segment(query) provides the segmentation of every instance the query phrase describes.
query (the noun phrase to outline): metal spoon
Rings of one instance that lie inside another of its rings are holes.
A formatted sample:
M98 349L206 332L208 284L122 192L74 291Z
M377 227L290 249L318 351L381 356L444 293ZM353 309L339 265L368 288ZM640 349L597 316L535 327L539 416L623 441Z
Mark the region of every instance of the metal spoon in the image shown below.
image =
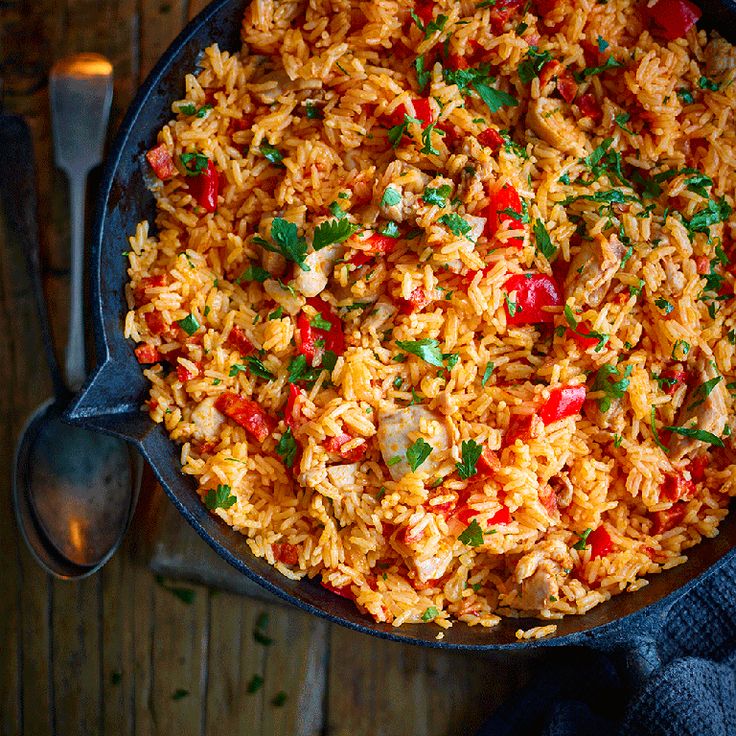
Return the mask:
M26 422L16 451L13 493L17 519L23 536L40 564L55 576L66 578L85 577L100 568L119 546L134 509L140 477L140 464L123 441L65 424L61 418L73 391L80 387L86 375L83 312L84 194L88 171L100 164L112 95L112 66L106 58L91 53L61 59L50 71L50 98L56 163L69 178L72 232L69 334L65 354L66 381L61 377L53 348L41 281L36 224L32 145L28 128L20 118L3 117L0 129L0 147L14 179L2 178L0 188L9 220L24 244L43 335L45 350L54 385L55 397L41 405Z

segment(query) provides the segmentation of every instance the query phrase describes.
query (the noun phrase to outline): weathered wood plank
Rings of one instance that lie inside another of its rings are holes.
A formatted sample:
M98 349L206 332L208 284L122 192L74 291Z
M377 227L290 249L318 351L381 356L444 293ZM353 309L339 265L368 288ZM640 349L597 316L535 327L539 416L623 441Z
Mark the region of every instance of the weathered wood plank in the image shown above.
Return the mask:
M187 20L187 0L163 0L159 2L141 2L140 31L140 76L144 78L179 32Z

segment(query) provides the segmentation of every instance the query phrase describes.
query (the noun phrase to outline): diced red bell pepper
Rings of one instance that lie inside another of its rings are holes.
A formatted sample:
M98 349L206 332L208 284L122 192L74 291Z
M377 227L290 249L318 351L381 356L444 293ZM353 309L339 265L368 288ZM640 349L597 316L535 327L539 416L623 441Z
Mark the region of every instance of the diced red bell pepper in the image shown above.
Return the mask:
M564 418L578 414L584 403L587 391L585 385L579 386L569 386L559 387L551 390L549 398L545 404L539 409L538 414L542 421L546 425Z
M393 251L397 244L398 239L377 233L374 233L363 241L363 243L369 246L368 252L373 255L382 254L387 254Z
M555 314L544 309L548 307L558 307L562 305L562 301L558 287L554 280L546 274L519 274L510 277L506 282L505 287L509 293L516 292L515 310L513 316L509 312L508 302L505 306L508 325L520 325L544 323L553 323Z
M167 328L166 324L161 313L157 311L154 311L145 313L144 317L146 324L152 335L161 335Z
M509 184L507 184L491 193L489 206L486 212L487 216L485 231L489 237L494 237L505 223L508 229L517 230L522 227L521 217L523 212L520 198L515 188ZM523 244L523 238L515 237L505 240L505 246L521 248ZM514 217L511 212L518 213L518 217Z
M507 447L514 444L517 438L526 441L530 439L532 435L532 427L535 415L534 414L524 415L515 414L511 416L510 422L502 441L502 447Z
M485 445L476 464L476 470L478 475L483 476L489 476L499 471L501 467L501 464L499 459L495 452Z
M307 298L307 303L315 309L325 321L329 322L331 326L329 331L313 326L309 317L303 312L297 317L297 346L300 353L305 356L310 365L314 365L316 359L326 351L330 351L339 356L345 352L344 334L341 321L328 304L317 297ZM322 346L317 342L322 341Z
M688 466L693 482L698 483L705 481L705 470L708 466L709 462L709 457L706 453L693 459Z
M182 383L184 383L189 380L191 380L199 376L201 372L201 368L197 363L195 371L189 368L182 364L178 364L176 367L176 372L178 380Z
M408 300L401 299L403 300L399 311L403 314L410 314L422 310L432 301L423 288L418 287L411 292Z
M669 41L684 37L691 28L695 25L702 15L701 9L688 0L659 0L651 7L646 8L647 15L653 22L654 26L653 31Z
M139 363L142 364L152 364L157 362L161 359L157 347L145 344L141 344L135 348L134 352Z
M465 69L469 68L469 64L465 57L461 55L457 54L451 54L448 56L447 65L448 67L454 70L458 70Z
M245 333L238 325L233 326L228 336L227 342L233 346L243 357L254 352L255 348L251 342L250 342Z
M325 441L324 446L329 453L336 454L349 462L358 462L364 458L367 450L367 444L365 443L357 446L350 450L342 450L343 446L355 438L351 435L344 432L340 434L329 438Z
M659 378L662 379L668 379L661 382L662 390L668 395L673 395L679 386L687 383L688 373L682 370L673 368L669 368L661 371Z
M275 423L273 419L255 402L232 392L225 392L216 399L215 408L222 413L247 430L257 441L261 442L269 436Z
M504 139L496 129L488 128L477 136L477 140L483 145L489 148L494 152L498 151L504 143Z
M149 302L150 298L147 293L148 289L164 287L169 284L168 274L165 273L143 278L142 277L134 291L134 296L136 303L140 305Z
M272 543L271 546L275 559L280 562L287 565L298 565L298 548L289 543Z
M550 13L559 5L561 0L534 0L533 4L535 8L539 15L544 16Z
M349 584L341 587L337 587L333 585L327 581L321 580L322 587L339 596L345 598L349 600L355 600L356 597L352 590L352 588Z
M156 175L160 180L165 181L173 177L178 172L171 155L163 143L151 149L146 154L146 159Z
M673 528L679 524L685 516L686 510L686 504L682 502L677 502L669 509L663 510L651 513L650 515L653 521L651 533L655 535L661 534Z
M477 516L479 512L475 509L468 506L463 507L458 509L454 515L456 519L460 522L465 525L469 524L473 517Z
M414 111L413 116L421 122L423 128L425 128L434 121L434 116L428 98L415 98L411 100ZM409 111L405 105L401 103L390 116L390 122L392 126L404 123L404 117Z
M691 499L695 494L696 490L695 483L691 479L686 479L682 473L677 472L675 473L669 473L665 475L664 480L660 488L660 500L665 500L674 502Z
M487 526L499 525L503 525L511 523L511 514L509 509L504 505L501 509L491 516L487 521Z
M435 2L432 0L418 0L414 6L414 11L421 21L425 26L434 19Z
M502 32L506 23L514 13L524 2L524 0L497 0L496 4L491 8L490 15L490 22L493 33L497 35Z
M589 533L586 542L590 546L591 552L590 559L594 559L608 555L613 549L613 543L609 533L602 525Z
M558 72L556 86L561 97L568 103L572 103L576 96L578 91L578 85L574 79L569 69L565 67L563 71Z
M196 176L190 177L188 181L189 190L196 201L206 212L212 213L216 211L219 191L219 173L211 160L208 160L207 168Z
M301 408L306 397L306 392L293 383L289 385L289 392L284 414L284 419L287 426L294 430L298 428L301 424L303 419Z
M568 327L567 331L567 335L573 339L582 350L587 350L598 345L600 339L596 337L584 337L583 335L590 334L592 328L589 322L585 321L579 321L575 332Z
M582 95L578 100L578 105L583 116L590 117L596 124L602 120L602 110L598 102L592 93L587 93Z

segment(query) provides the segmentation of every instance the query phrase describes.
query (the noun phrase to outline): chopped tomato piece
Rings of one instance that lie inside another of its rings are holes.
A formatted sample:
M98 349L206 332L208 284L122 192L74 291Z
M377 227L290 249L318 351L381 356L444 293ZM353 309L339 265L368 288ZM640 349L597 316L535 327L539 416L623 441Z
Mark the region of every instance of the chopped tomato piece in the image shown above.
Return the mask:
M569 69L565 67L563 71L558 72L556 86L561 97L568 103L572 103L577 94L578 86Z
M154 311L145 313L144 317L146 324L152 335L161 335L167 328L166 324L161 313L157 311Z
M337 595L344 598L351 600L355 600L356 597L352 590L352 586L348 585L340 587L335 586L325 580L321 580L321 584L324 588Z
M289 392L285 409L284 419L287 426L294 430L301 424L303 418L301 408L306 397L306 392L293 383L289 385Z
M330 453L338 455L349 462L357 462L363 459L367 450L367 444L365 443L359 445L350 450L342 450L343 446L355 438L351 435L342 431L341 434L328 438L324 444L325 449Z
M450 54L448 57L447 64L451 69L456 70L465 69L469 68L469 64L465 57L458 54Z
M504 26L514 13L524 2L524 0L497 0L495 4L491 7L490 14L490 22L491 28L494 34L498 35L504 30Z
M710 267L710 262L707 256L701 255L694 258L695 263L697 272L700 276L709 273Z
M477 516L479 512L475 509L468 506L459 509L455 514L455 518L463 524L468 525L473 517Z
M182 383L195 378L199 376L201 372L200 366L197 363L195 371L189 368L182 364L178 364L176 367L176 371L178 380Z
M414 6L414 11L421 21L425 26L433 20L434 18L435 3L431 0L418 0Z
M143 304L150 301L147 291L153 288L160 288L169 285L169 279L167 273L156 275L142 278L138 284L134 291L134 297L137 304Z
M173 177L177 171L170 153L163 143L151 149L146 154L146 158L151 167L156 175L160 180L165 181Z
M216 399L215 408L222 413L247 430L257 441L261 442L266 439L272 431L274 422L272 418L255 402L232 392L225 392Z
M244 356L254 352L255 349L252 343L251 343L242 329L236 325L231 330L228 336L228 342L240 352L240 354Z
M158 350L155 346L142 344L135 348L134 352L139 363L142 364L152 364L158 362L161 358Z
M709 457L706 453L693 459L688 466L692 479L696 483L702 483L705 479L705 470L709 463Z
M503 525L511 523L511 514L509 509L504 505L501 509L491 516L487 521L487 526L499 525Z
M502 446L507 447L514 444L517 438L526 441L530 439L532 435L532 428L535 414L526 415L512 414L509 425L503 438Z
M423 288L418 287L411 292L408 300L402 299L402 304L399 311L404 314L409 314L424 309L432 300Z
M682 370L674 368L666 369L660 373L659 378L664 380L660 382L663 390L666 394L671 395L675 393L679 386L687 383L688 373Z
M651 533L655 535L661 534L673 528L679 524L685 516L686 510L686 504L682 502L677 502L670 509L654 512L650 515L653 521Z
M558 307L562 305L562 301L558 287L554 280L546 274L520 274L510 277L506 282L505 287L507 291L516 293L516 301L512 303L513 315L509 310L509 300L505 306L507 321L508 325L520 325L544 323L552 323L554 319L554 313L545 310L546 307Z
M398 241L397 238L393 238L379 233L374 233L363 241L363 243L369 246L368 252L373 255L382 254L387 254L394 250Z
M594 559L608 555L613 549L613 543L609 533L604 526L599 526L598 528L590 532L586 540L591 550L590 558Z
M275 559L280 562L287 565L298 565L298 548L289 543L272 543L271 546Z
M343 354L345 350L344 336L341 319L332 311L330 306L318 297L307 298L307 303L315 309L323 320L330 323L331 327L327 330L312 325L313 318L308 317L304 312L300 313L297 319L297 328L296 339L299 352L305 356L310 365L314 366L316 361L321 362L321 358L325 351L330 351L339 356Z
M495 452L485 445L476 464L477 475L484 476L490 475L500 470L501 464L499 459Z
M675 502L692 498L695 494L696 490L693 480L686 479L682 473L677 472L666 474L660 490L660 500L665 500Z
M497 234L500 228L505 225L508 229L517 230L522 227L521 217L523 212L520 198L514 186L507 184L491 193L489 205L487 211L486 234L491 237ZM506 246L519 248L523 246L523 238L513 237L505 241Z
M653 22L654 26L654 32L669 41L684 37L691 28L695 25L702 15L701 9L688 0L659 0L653 6L646 8L646 13Z
M422 123L422 128L425 128L434 121L434 118L428 98L416 98L411 100L414 111L413 116ZM391 125L398 125L404 122L404 116L410 112L405 105L401 103L390 116L390 121Z
M217 207L217 200L219 192L219 173L211 160L208 160L207 168L196 176L189 178L188 183L189 189L192 195L197 202L206 212L213 213Z
M534 6L537 11L540 15L544 16L550 13L560 4L560 0L534 0Z
M586 396L586 388L583 384L582 386L569 386L559 387L551 390L549 398L545 404L540 408L538 414L542 421L546 425L564 418L578 414L584 403Z
M595 122L601 122L603 113L600 106L594 95L591 93L587 93L578 98L578 105L583 116L590 117Z
M490 148L495 152L499 150L504 143L504 139L496 129L488 128L486 130L480 133L477 137L477 139L481 144Z

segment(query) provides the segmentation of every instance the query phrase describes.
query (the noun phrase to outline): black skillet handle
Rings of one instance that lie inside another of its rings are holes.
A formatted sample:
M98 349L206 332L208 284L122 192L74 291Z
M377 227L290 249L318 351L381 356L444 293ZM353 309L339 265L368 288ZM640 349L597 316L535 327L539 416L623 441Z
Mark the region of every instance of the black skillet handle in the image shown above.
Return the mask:
M67 393L54 350L54 346L42 282L37 217L37 207L34 152L30 130L25 120L21 116L0 114L0 150L3 156L3 166L0 172L0 195L9 228L23 247L39 320L45 352L56 396L60 397Z
M716 31L732 43L736 43L736 0L694 0L696 4L703 10L703 16L701 20L698 24L698 27Z

